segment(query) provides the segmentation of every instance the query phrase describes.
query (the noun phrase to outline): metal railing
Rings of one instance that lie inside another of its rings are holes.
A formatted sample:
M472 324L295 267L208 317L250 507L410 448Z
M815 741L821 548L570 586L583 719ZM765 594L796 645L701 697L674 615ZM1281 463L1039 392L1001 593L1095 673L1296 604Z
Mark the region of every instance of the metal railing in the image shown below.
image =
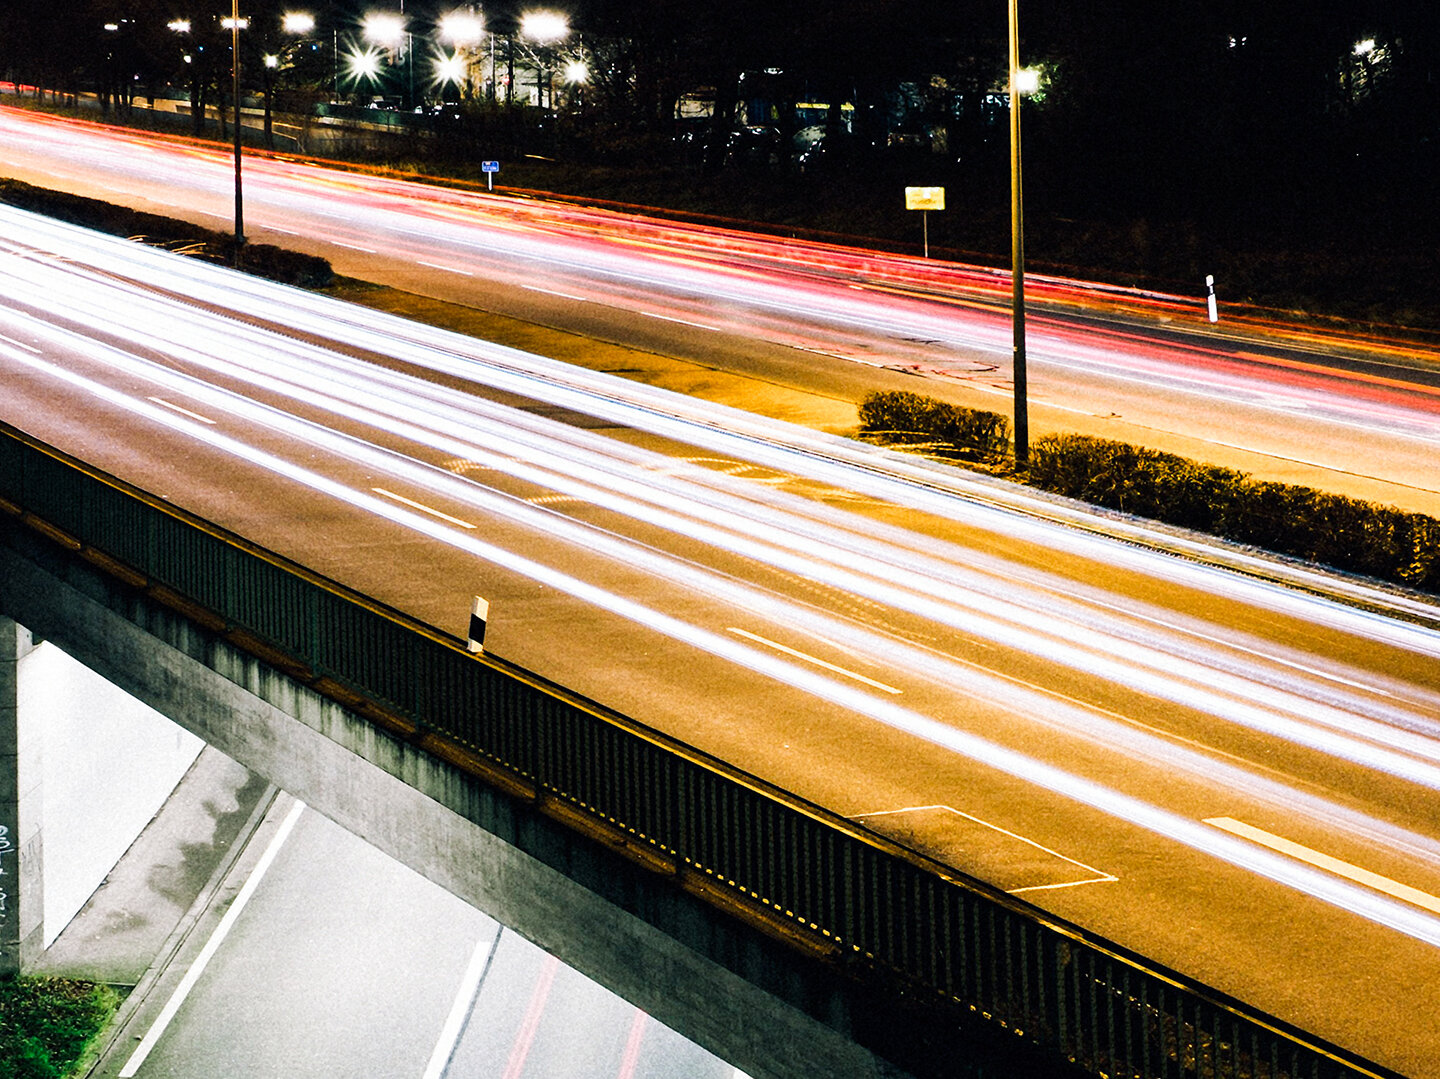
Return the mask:
M437 733L582 811L623 829L640 845L783 919L812 951L951 1002L1097 1074L1169 1079L1322 1079L1391 1073L974 880L964 878L865 829L494 657L475 657L454 639L81 463L7 426L0 429L0 509L116 560L311 669Z

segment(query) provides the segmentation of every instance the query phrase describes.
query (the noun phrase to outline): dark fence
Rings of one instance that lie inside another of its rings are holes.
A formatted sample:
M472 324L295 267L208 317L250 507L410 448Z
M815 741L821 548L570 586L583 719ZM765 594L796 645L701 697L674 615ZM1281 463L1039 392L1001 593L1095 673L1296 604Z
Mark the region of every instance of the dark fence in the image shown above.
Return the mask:
M817 953L839 954L849 969L957 1005L1099 1075L1188 1079L1290 1079L1391 1074L984 885L963 878L825 811L493 657L476 658L458 642L0 425L0 498L11 515L39 521L124 564L307 666L514 773L547 792L628 831L635 840L784 917L799 939L811 937Z

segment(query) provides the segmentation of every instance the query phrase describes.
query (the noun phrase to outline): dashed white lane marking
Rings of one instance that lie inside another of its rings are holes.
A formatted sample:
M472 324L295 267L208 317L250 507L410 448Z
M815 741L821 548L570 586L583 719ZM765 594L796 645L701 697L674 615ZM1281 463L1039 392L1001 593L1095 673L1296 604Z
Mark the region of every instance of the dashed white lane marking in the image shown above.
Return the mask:
M805 653L737 627L727 627L727 631L783 653L891 694L901 694L901 690Z
M1440 915L1440 897L1428 893L1232 818L1219 817L1206 819L1205 823L1321 869Z
M203 423L214 425L217 421L156 396L146 398L155 403Z
M403 496L380 487L371 487L373 492L440 519L466 529L475 529L475 525Z

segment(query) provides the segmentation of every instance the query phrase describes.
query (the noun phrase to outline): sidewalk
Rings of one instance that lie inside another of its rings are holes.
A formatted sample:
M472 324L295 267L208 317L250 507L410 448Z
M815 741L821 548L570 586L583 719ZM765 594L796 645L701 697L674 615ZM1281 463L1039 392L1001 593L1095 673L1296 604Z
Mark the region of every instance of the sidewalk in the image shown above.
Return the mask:
M275 795L273 786L214 749L206 746L166 802L84 906L28 973L89 979L132 990L162 955L201 895L222 875L245 845Z

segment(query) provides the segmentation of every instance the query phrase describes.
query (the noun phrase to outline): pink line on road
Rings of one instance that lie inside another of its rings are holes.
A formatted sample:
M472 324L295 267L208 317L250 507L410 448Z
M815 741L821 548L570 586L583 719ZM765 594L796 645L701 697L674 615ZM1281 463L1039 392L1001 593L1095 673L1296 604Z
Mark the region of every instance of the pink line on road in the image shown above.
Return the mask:
M549 993L561 963L557 958L548 955L534 989L504 1073L504 1079L519 1079L538 1029Z
M647 1013L637 1008L623 1054L620 1068L617 1079L632 1079L637 1065L642 1041L648 1017Z

